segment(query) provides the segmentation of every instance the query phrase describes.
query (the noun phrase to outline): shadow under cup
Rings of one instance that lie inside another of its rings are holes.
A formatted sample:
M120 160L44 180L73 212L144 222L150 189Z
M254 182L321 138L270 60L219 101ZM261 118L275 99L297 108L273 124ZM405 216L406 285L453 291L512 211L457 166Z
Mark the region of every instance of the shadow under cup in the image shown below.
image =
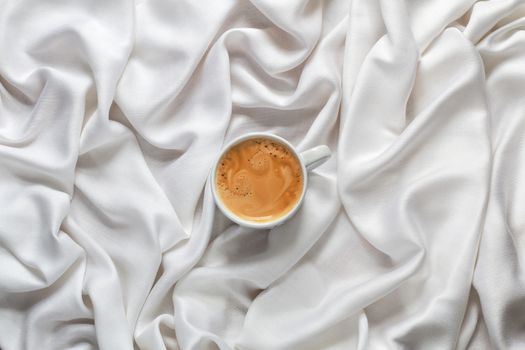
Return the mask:
M264 228L278 225L294 214L301 202L304 195L306 184L306 170L297 153L287 141L274 135L262 134L250 134L236 140L226 147L216 165L212 174L213 190L215 199L222 212L232 220L243 226Z

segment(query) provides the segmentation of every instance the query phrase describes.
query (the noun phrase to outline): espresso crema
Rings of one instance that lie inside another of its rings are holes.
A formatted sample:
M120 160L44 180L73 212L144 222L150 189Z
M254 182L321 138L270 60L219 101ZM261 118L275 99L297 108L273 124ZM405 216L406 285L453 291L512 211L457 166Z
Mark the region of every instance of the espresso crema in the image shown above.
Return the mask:
M285 145L272 139L260 138L254 138L240 142L227 151L219 161L216 171L216 188L221 200L226 207L237 216L245 220L257 222L264 222L273 221L283 216L295 207L301 196L303 189L303 177L300 163L293 152Z

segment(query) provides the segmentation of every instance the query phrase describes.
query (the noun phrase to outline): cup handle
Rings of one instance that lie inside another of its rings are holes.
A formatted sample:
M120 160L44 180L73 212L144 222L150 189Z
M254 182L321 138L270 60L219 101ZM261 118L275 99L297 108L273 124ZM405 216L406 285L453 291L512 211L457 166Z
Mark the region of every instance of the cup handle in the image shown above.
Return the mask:
M304 163L307 170L311 170L319 166L328 160L331 156L331 152L328 146L324 145L320 145L302 152L300 154L301 159Z

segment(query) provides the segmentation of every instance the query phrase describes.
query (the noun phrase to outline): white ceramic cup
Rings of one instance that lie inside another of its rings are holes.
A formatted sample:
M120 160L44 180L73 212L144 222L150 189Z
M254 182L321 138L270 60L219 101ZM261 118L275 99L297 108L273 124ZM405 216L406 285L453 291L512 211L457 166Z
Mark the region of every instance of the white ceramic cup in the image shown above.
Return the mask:
M303 201L307 186L307 171L311 170L325 162L330 157L331 153L330 149L325 145L320 145L302 152L298 152L288 141L276 135L268 133L249 133L233 140L224 147L216 161L212 169L211 176L211 182L213 195L215 202L224 215L236 223L245 227L261 229L268 229L280 225L293 216L297 212ZM259 222L246 220L238 216L227 208L222 201L216 187L216 173L219 162L225 153L229 151L232 147L241 142L252 138L264 138L276 141L288 147L301 165L303 180L303 185L300 197L294 207L286 214L272 221Z

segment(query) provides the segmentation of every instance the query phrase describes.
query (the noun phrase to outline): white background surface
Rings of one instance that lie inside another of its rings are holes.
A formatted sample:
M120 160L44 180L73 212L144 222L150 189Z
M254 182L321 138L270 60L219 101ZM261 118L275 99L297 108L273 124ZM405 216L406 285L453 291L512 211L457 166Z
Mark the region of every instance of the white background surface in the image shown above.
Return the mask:
M105 350L156 349L294 349L525 349L525 9L523 2L506 0L472 1L462 0L244 1L0 0L0 347L4 350L101 349ZM273 132L291 141L300 151L319 144L329 144L335 156L312 174L304 206L290 222L272 231L256 232L234 226L216 210L205 179L223 143L251 130Z

